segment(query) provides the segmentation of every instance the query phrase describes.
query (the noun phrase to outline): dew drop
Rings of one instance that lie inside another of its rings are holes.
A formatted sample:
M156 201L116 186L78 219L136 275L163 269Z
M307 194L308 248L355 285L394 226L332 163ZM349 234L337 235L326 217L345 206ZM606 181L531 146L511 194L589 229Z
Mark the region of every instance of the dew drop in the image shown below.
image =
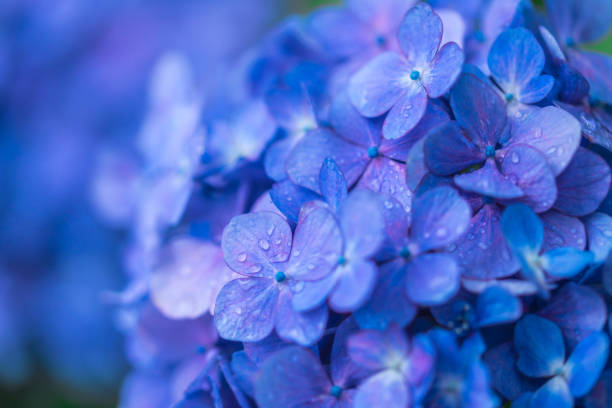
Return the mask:
M252 273L257 273L261 271L262 269L263 268L259 265L254 265L250 267L249 270Z
M512 152L511 157L511 159L512 163L516 164L519 163L520 158L517 152Z
M261 239L258 244L261 249L265 251L266 251L270 249L270 245L268 241Z
M241 253L237 256L237 260L240 262L244 262L246 261L247 255L246 253Z

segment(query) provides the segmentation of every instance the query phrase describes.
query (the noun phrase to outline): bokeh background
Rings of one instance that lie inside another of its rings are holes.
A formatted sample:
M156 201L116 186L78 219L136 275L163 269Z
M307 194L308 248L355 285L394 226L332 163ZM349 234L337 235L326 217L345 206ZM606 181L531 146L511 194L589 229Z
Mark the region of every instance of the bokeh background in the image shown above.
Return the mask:
M195 83L208 95L213 95L227 72L264 32L290 13L302 13L332 1L312 0L0 0L0 406L37 408L116 407L120 383L127 367L123 357L123 341L114 326L112 308L102 301L103 292L123 288L121 249L124 233L100 222L91 200L95 192L90 182L101 153L108 148L130 149L146 114L148 81L155 63L167 50L177 50L188 56L196 74ZM612 54L612 35L592 48Z

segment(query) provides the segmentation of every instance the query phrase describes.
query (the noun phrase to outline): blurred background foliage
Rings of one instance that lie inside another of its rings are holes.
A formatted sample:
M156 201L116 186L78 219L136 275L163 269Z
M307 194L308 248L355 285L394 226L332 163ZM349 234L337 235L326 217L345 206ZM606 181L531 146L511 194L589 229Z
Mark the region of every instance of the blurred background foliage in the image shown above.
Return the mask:
M121 361L122 347L120 337L113 331L109 314L106 318L109 326L96 334L100 343L90 351L95 354L101 345L107 353L101 356L94 356L86 361L71 361L98 379L103 385L94 389L78 383L74 377L79 375L56 365L63 363L63 354L58 354L59 361L54 360L53 353L44 353L32 344L28 345L31 362L31 366L28 379L25 383L17 382L11 386L0 386L0 406L15 408L103 408L116 406L120 382L127 366L125 362ZM43 332L36 341L47 339L46 349L88 347L78 343L79 336L70 336L70 329L60 337L45 336L44 330L54 330L66 323L64 319L74 313L78 316L82 312L84 320L96 318L97 309L90 314L85 311L76 311L70 308L79 308L79 302L74 305L67 301L63 303L59 311L42 304L43 312L54 316L56 320L51 319L52 324L50 328L42 327ZM268 26L278 21L284 15L291 13L305 13L313 8L340 1L320 0L280 0L279 5L281 9L272 20L268 22ZM61 222L60 235L65 228L71 231L80 229L88 234L102 228L93 221L85 217L69 223ZM87 253L93 248L110 253L119 251L115 244L106 242L105 238L101 238L103 242L82 243L76 250L79 254ZM109 268L116 272L117 276L110 278L101 277L100 285L117 289L120 285L121 264L117 262ZM105 364L98 359L115 358L118 362L110 371L110 375L104 372L96 373L96 366ZM612 33L605 40L591 47L595 50L612 54ZM83 50L69 48L89 45L67 41L59 47L66 47L68 56ZM66 267L59 261L61 273L80 273L79 266L70 265ZM52 293L59 298L63 297L62 287L55 287L51 289L45 289L46 293ZM91 300L97 294L84 291L82 296ZM141 113L137 110L121 113L136 116ZM542 7L542 0L535 0L536 5ZM54 69L64 70L65 66L55 66ZM78 277L71 277L70 282L78 281ZM86 325L79 330L89 330ZM68 286L68 290L73 290L75 286ZM34 296L30 292L25 296ZM19 25L27 21L19 21ZM0 119L4 113L0 111ZM0 136L4 130L0 128ZM53 341L61 342L53 345ZM174 7L181 7L178 3Z

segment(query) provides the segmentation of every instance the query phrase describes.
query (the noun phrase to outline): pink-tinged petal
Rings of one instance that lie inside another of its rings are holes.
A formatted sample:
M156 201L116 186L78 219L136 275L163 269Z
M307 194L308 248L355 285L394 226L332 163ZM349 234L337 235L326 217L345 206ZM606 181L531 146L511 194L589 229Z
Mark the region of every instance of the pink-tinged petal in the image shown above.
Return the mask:
M249 342L261 340L268 336L274 327L276 318L276 310L279 294L278 286L273 280L265 278L243 278L233 280L225 285L219 293L216 302L214 319L215 325L221 337L228 340Z
M356 186L363 188L392 197L402 205L407 215L411 212L413 194L406 184L406 171L403 165L387 158L379 158L370 162L366 170Z
M501 230L500 223L501 212L496 205L486 205L472 218L465 237L452 246L451 254L455 256L464 277L475 279L491 279L511 276L520 269L517 261L512 255Z
M323 305L310 311L304 312L296 312L292 306L292 296L291 291L286 288L280 292L276 316L276 332L281 339L289 342L293 342L303 346L309 346L316 343L322 336L327 323L328 313L327 306ZM249 325L245 321L244 325Z
M425 138L430 131L436 127L449 121L450 119L448 113L442 108L435 103L428 103L425 114L414 129L413 129L406 135L398 139L391 140L387 139L383 139L380 145L379 150L380 154L384 156L401 162L405 162L413 145Z
M371 377L358 387L354 400L354 408L368 408L375 407L398 408L404 408L410 405L412 397L409 390L405 384L403 378L399 372L392 370L386 370Z
M334 99L331 106L329 115L331 124L335 131L345 140L367 149L373 146L378 146L381 140L381 128L382 122L379 120L370 120L362 116L355 108L350 100L347 92L340 92Z
M423 73L423 85L427 91L429 97L434 98L440 97L446 93L457 79L463 66L464 56L463 51L456 43L452 42L443 46L437 54L432 62L431 69Z
M375 254L384 240L384 220L380 203L378 196L369 190L361 189L352 191L340 208L340 224L344 241L344 255L349 262L354 259L365 259Z
M378 56L368 63L351 78L348 87L349 98L357 110L363 115L371 118L379 116L387 112L405 93L403 82L405 82L405 78L410 72L406 61L400 54L393 52L387 52Z
M466 129L471 140L483 150L488 146L495 146L500 139L506 126L506 106L492 85L471 74L462 74L451 91L451 106L458 122L462 128Z
M548 164L544 156L537 150L529 146L522 144L518 144L513 146L507 151L501 166L502 173L524 192L524 196L516 200L528 205L537 213L543 212L551 208L557 198L557 187L555 181L555 176Z
M548 106L533 113L513 128L511 138L509 144L523 143L531 146L537 149L545 156L555 175L559 175L567 166L572 158L578 147L581 137L581 132L580 123L570 114L558 108L554 107Z
M175 240L165 250L162 263L155 269L150 281L150 289L151 301L167 316L174 319L189 318L195 318L214 308L215 299L218 291L230 280L241 275L235 274L225 266L221 249L214 244L187 238L180 238Z
M572 348L582 340L594 332L602 330L605 324L607 317L607 313L606 306L601 296L596 292L588 287L569 282L562 287L538 313L541 316L557 324L561 330L570 348Z
M290 253L292 235L290 227L282 217L272 212L260 212L240 215L233 218L224 230L222 240L222 247L225 260L229 267L238 273L249 276L272 276L275 272L274 264L286 261Z
M330 369L330 373L333 383L343 387L350 382L362 379L369 375L370 371L360 367L352 361L348 352L348 338L359 331L359 327L353 318L349 317L342 322L338 327L335 334L331 354Z
M469 173L455 175L453 179L457 186L466 191L476 193L480 195L500 199L512 199L522 197L525 193L508 177L498 171L496 160L490 157L485 163L483 167Z
M454 242L466 232L471 214L471 210L467 202L453 188L443 186L429 190L415 199L413 209L413 222L411 232L412 239L421 252L441 248Z
M432 61L438 50L442 37L443 28L441 19L433 10L430 6L424 3L419 3L407 12L400 26L398 33L399 44L411 67L418 67L426 65Z
M354 184L361 175L369 160L366 150L348 142L327 129L317 129L308 133L296 146L287 161L286 166L288 176L294 183L320 193L319 177L321 166L326 158L333 159L345 177L348 186Z
M425 254L419 256L407 264L406 269L406 288L409 299L415 303L425 306L439 305L445 302L453 296L459 288L459 281L460 271L454 259L450 256L446 254Z
M350 261L345 265L339 266L335 273L339 276L336 285L329 298L329 304L332 309L339 313L345 313L354 311L363 305L369 298L376 284L377 272L376 264L372 262L359 259L354 261Z
M452 121L444 124L432 130L427 137L424 146L425 162L430 171L436 175L445 176L452 175L484 161L486 157L483 151L468 138L457 122Z
M427 105L428 98L424 88L419 84L414 81L404 86L405 92L394 105L389 112L384 121L382 130L384 138L389 139L397 139L404 136L409 132L415 128L424 115Z
M303 208L295 233L291 255L285 271L289 277L301 280L312 281L320 279L328 275L337 264L338 259L342 253L342 235L337 220L331 211L323 207L317 207L311 210Z
M295 346L290 346L274 354L261 365L260 374L255 383L255 398L259 406L273 408L302 408L319 406L324 407L331 407L323 402L328 395L331 385L323 368L318 358L308 350Z
M599 212L592 214L584 219L588 236L589 249L594 255L593 263L600 263L605 262L612 249L612 217L603 213Z
M409 351L409 345L405 333L396 325L391 325L386 331L368 330L364 330L349 337L347 344L348 352L352 360L357 364L362 367L373 370L385 370L392 361L401 358L406 358Z
M549 249L564 247L573 247L581 250L585 249L586 243L586 236L585 227L581 221L577 218L566 215L553 210L539 215L544 227L544 239L541 251L546 253Z
M559 193L558 198L554 205L556 209L569 215L578 216L583 216L591 213L595 211L603 201L607 195L609 188L611 179L610 168L606 162L597 154L584 148L580 147L571 161L564 171L557 177L557 182Z

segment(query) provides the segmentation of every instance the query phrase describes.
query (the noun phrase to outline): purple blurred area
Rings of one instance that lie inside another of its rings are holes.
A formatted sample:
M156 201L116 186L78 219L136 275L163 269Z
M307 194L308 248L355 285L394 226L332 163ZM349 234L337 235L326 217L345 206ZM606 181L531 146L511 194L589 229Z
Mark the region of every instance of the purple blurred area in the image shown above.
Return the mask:
M29 407L116 406L116 390L125 370L122 339L114 327L112 309L102 301L102 291L121 289L124 285L121 244L124 233L102 226L92 207L91 178L105 150L133 150L147 113L150 81L156 62L170 51L185 57L191 68L194 84L204 98L204 115L214 117L223 106L206 104L206 99L215 99L227 77L239 63L241 54L287 11L287 3L280 0L106 0L99 2L80 0L3 0L0 4L0 406ZM221 99L231 104L232 94Z

